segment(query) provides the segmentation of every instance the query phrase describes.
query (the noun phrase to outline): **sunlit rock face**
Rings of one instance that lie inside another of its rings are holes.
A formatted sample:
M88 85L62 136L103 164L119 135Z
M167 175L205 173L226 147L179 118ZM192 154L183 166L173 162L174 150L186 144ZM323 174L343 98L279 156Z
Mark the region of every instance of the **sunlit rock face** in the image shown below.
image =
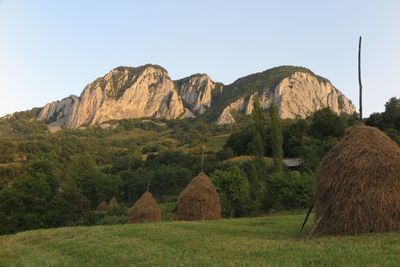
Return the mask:
M334 112L351 114L355 112L355 108L351 102L327 80L314 74L305 68L289 66L279 67L241 78L228 86L215 82L206 74L197 74L175 81L171 80L166 69L156 65L145 65L136 68L128 67L117 67L104 76L87 85L79 97L71 96L59 101L52 102L44 106L38 116L38 120L46 121L52 129L57 130L64 128L77 128L102 124L112 120L135 118L158 118L171 119L194 118L204 114L213 114L208 118L214 118L218 124L231 124L236 123L234 113L245 114L251 114L254 100L257 96L262 107L267 110L273 101L277 107L281 118L307 117L314 112L325 107L331 108Z
M349 99L345 96L328 81L322 81L312 74L304 72L297 72L289 77L285 78L274 88L265 92L253 94L246 99L242 97L224 108L217 121L218 124L233 124L235 121L231 113L234 111L250 114L252 111L254 97L258 96L261 105L265 110L270 107L273 101L278 109L280 117L284 119L289 118L294 118L298 117L305 118L314 112L323 108L328 107L338 114L342 113L353 114L356 110L354 106Z
M180 96L178 94L173 82L163 68L152 65L148 65L136 68L120 67L113 70L103 77L97 79L86 86L79 98L76 99L72 105L68 107L67 117L63 126L67 128L76 128L82 126L88 126L100 124L107 121L131 118L151 117L171 119L177 119L184 115L186 111ZM50 118L54 118L54 109L46 108L48 105L43 109L38 119ZM55 120L60 119L55 116Z
M216 88L216 84L208 75L204 74L197 74L181 80L177 81L178 85L178 90L180 95L185 103L192 112L194 114L198 115L202 114L207 111L211 107L212 101L212 91Z

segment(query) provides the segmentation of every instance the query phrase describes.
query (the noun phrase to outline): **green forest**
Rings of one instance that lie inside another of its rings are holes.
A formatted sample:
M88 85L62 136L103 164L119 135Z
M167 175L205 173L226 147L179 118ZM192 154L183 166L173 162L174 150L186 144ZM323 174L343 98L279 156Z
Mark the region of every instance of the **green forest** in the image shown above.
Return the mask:
M386 104L384 113L375 113L362 121L356 115L337 115L328 108L317 111L307 118L279 120L274 107L265 113L256 102L252 115L241 117L234 126L220 126L207 122L204 118L177 120L147 119L133 119L109 122L113 126L106 129L95 127L79 130L65 129L56 133L49 133L46 124L32 119L40 110L18 113L11 118L0 120L0 234L4 234L33 229L77 225L117 224L126 223L129 210L137 199L149 188L163 209L163 219L168 220L172 219L178 195L190 181L201 169L201 160L204 144L205 150L204 171L210 176L220 195L223 217L243 217L269 213L273 211L290 210L309 207L312 202L314 172L325 153L337 143L349 127L362 122L381 129L400 145L400 98L391 98ZM110 206L106 213L97 211L97 207L102 201L109 202L113 196L118 200L118 204ZM286 163L286 159L296 159L301 163L293 165Z

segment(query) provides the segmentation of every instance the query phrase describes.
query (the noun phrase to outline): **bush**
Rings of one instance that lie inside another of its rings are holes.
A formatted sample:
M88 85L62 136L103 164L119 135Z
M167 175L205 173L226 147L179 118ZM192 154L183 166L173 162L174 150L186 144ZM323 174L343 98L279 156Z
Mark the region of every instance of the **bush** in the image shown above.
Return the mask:
M212 181L216 187L220 195L220 199L221 203L223 216L226 217L242 216L247 214L250 209L251 204L250 199L250 185L245 174L241 169L236 166L234 166L225 171L221 170L216 170L211 176Z
M110 216L116 216L120 217L123 216L127 216L128 214L128 207L126 205L122 204L117 204L119 205L111 205L107 211L107 215Z
M311 117L311 127L310 132L312 136L318 139L323 140L328 137L335 137L339 138L343 136L346 128L346 122L344 118L338 115L329 108L325 108L315 112Z
M217 152L217 158L220 160L226 160L233 157L234 155L234 153L231 147L227 146L229 147L225 147L221 149L221 150Z
M306 173L301 173L299 171L275 173L269 176L268 183L268 195L269 203L271 208L277 210L288 210L298 208L308 208L312 201L313 183L313 175Z

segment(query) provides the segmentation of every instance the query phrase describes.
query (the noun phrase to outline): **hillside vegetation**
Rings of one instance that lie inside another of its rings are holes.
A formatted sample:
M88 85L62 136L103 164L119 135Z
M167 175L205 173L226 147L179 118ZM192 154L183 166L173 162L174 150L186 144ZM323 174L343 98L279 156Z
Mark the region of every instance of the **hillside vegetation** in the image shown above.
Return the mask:
M277 214L265 217L236 219L202 222L168 222L131 225L124 225L64 228L32 231L0 237L0 266L166 266L327 266L397 266L400 261L400 246L398 233L370 234L354 237L315 237L310 240L306 240L306 233L298 233L305 214L301 213L296 215L284 214Z
M310 207L313 197L314 172L325 153L338 142L348 128L359 122L356 115L339 115L327 108L317 111L308 118L281 121L283 142L280 153L286 158L300 158L304 164L293 169L282 168L278 172L274 150L273 125L269 116L261 110L255 115L244 117L234 126L220 126L204 122L201 118L184 120L160 120L138 119L111 121L109 128L94 127L83 130L64 130L54 134L48 132L44 123L32 120L35 112L15 114L14 118L0 120L0 235L34 229L69 226L126 223L129 209L145 191L150 180L150 191L159 203L173 203L192 178L200 172L202 145L206 145L204 170L211 178L219 193L223 217L241 217L261 215L276 211ZM400 110L397 99L391 99L387 105L387 110L368 119L367 123L378 126L398 142ZM113 196L118 200L119 206L99 215L95 208L102 202L109 202ZM169 220L173 219L173 213L163 217Z

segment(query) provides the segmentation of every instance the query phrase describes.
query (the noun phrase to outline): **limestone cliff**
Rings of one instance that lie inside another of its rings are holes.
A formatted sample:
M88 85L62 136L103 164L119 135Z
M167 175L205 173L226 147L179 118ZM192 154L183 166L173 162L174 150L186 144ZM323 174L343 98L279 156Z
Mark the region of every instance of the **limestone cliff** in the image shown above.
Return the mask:
M175 87L166 70L156 65L147 65L137 68L123 67L119 67L113 70L103 77L98 79L86 86L79 98L75 100L72 106L68 106L68 110L63 112L63 116L59 117L56 108L61 104L52 103L44 107L39 118L40 120L52 118L54 122L66 116L63 126L67 128L76 128L82 126L89 126L99 124L111 120L116 120L128 118L153 117L157 117L171 119L179 118L185 114L185 109L182 101Z
M37 118L46 122L55 129L62 127L71 128L77 128L85 126L100 125L111 120L148 117L171 119L176 119L188 117L195 117L205 114L206 118L212 118L219 124L231 124L236 121L232 113L248 114L252 112L254 96L258 97L263 108L267 110L273 102L277 105L281 118L305 117L322 108L329 107L335 112L352 114L356 109L347 98L327 80L314 74L309 70L304 68L291 66L282 66L241 78L229 85L225 85L215 82L206 74L196 74L173 82L165 69L156 65L147 65L139 67L119 67L111 71L103 77L97 79L86 86L79 97L73 96L45 105Z
M56 101L45 105L42 109L38 116L38 119L41 120L51 122L59 121L62 125L66 120L71 113L72 109L73 106L78 99L78 97L73 95L58 101Z
M194 115L198 115L202 114L210 109L212 100L212 91L216 88L216 84L208 75L204 74L198 74L176 81L179 93L185 103Z
M272 88L267 88L260 92L256 92L247 97L242 97L226 106L218 118L217 124L233 124L235 120L232 115L232 110L246 114L251 114L254 97L258 96L261 105L264 109L268 109L273 101L277 107L281 118L285 119L290 118L300 117L304 118L316 111L325 107L331 108L334 112L351 114L356 111L354 105L337 89L328 81L318 78L317 76L307 72L298 71L280 81L277 85Z

